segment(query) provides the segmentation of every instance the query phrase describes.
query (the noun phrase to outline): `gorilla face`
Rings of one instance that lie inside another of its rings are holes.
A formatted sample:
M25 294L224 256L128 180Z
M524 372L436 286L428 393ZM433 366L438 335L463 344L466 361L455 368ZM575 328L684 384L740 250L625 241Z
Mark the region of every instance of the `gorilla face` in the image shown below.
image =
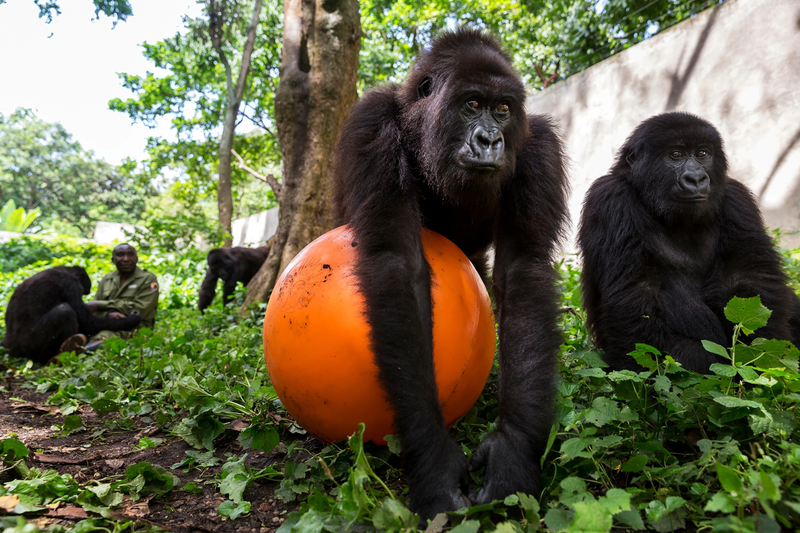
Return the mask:
M675 178L672 190L669 194L678 202L690 204L698 204L708 201L710 190L710 180L709 175L712 171L713 154L711 148L703 146L695 148L674 146L663 158L664 165L671 168Z
M402 90L405 99L404 121L406 132L406 139L428 184L443 197L455 203L476 200L485 201L498 196L503 181L514 172L517 154L528 134L526 114L524 108L524 87L508 58L496 42L489 42L490 46L465 46L446 38L435 43L433 48L421 56Z
M614 171L625 176L637 191L648 209L657 216L671 223L690 222L710 218L719 208L726 184L727 164L719 133L710 123L687 113L667 113L650 118L637 127L622 148Z

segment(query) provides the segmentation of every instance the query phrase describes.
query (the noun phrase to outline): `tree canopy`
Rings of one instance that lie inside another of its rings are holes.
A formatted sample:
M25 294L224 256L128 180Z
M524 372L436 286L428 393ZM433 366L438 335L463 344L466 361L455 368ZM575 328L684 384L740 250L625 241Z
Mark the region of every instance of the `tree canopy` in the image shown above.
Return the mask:
M135 222L143 211L145 198L153 191L148 183L136 177L136 163L129 160L116 167L96 158L92 152L84 150L60 124L51 124L37 118L31 110L18 109L6 117L0 113L0 205L12 200L25 210L40 209L43 217L36 222L46 226L65 222L77 227L86 235L92 230L97 220L107 219L119 222Z
M132 8L129 0L92 0L95 7L95 17L99 17L100 12L115 20L114 25L118 21L124 21L133 14ZM60 0L33 0L39 9L39 18L45 18L47 23L52 22L53 17L61 14ZM0 5L4 4L8 0L0 0Z

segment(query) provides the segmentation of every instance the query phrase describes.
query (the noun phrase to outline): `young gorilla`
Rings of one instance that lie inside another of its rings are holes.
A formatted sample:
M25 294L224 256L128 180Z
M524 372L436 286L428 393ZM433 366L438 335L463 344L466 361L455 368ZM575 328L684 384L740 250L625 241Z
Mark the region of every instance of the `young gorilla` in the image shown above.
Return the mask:
M232 298L237 282L241 281L246 286L259 270L266 259L271 246L267 245L253 249L244 247L223 248L213 249L208 253L207 260L209 266L205 277L200 288L198 307L202 313L211 303L215 295L217 282L221 278L223 282L223 301L226 305Z
M121 319L116 319L94 316L81 297L90 293L91 282L84 268L79 266L58 266L40 272L22 282L13 292L5 314L6 333L3 343L11 356L30 359L38 363L44 363L58 354L61 343L74 334L80 333L89 336L104 330L120 331L134 328L142 320L138 310Z
M703 348L701 340L709 340L729 347L733 326L724 316L724 307L733 296L746 297L761 295L762 303L774 312L765 327L756 331L756 336L800 342L800 300L787 285L780 258L765 230L755 199L745 186L727 176L727 164L719 132L706 121L686 113L668 113L652 117L638 126L623 146L609 174L594 181L585 199L578 238L583 257L582 285L588 325L598 347L605 351L605 360L614 369L642 369L628 354L641 342L665 351L686 368L705 373L718 358Z
M439 37L419 56L405 83L370 91L354 107L339 137L336 171L336 199L341 220L353 228L359 259L356 273L366 302L366 316L381 383L394 412L394 423L401 440L411 508L426 518L470 504L500 499L515 492L536 493L540 490L539 463L552 425L556 354L560 339L554 327L557 313L553 256L565 220L567 185L560 139L549 119L524 114L524 86L495 37L478 31L463 29ZM431 274L421 246L421 226L447 236L484 272L487 248L495 244L494 289L498 311L501 372L498 426L473 453L469 469L487 468L483 489L467 498L468 466L464 453L448 435L438 401L432 356Z

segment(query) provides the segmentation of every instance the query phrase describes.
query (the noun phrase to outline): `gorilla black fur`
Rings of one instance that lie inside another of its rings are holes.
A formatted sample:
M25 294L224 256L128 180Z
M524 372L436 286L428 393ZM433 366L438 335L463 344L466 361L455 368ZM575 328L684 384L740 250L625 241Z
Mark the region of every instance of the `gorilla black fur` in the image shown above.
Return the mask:
M237 282L241 282L246 286L259 270L266 259L270 245L255 248L239 247L211 249L207 255L208 268L200 289L199 294L198 308L202 313L211 303L215 295L217 282L221 278L223 282L223 301L226 305L232 298Z
M11 356L30 359L42 364L56 355L61 344L69 336L80 333L90 336L103 330L120 331L134 329L142 319L137 310L124 319L116 319L94 316L82 300L82 296L90 294L91 282L84 268L79 266L58 266L40 272L22 282L14 291L9 302L5 315L6 333L3 343Z
M540 490L540 461L552 424L554 387L557 371L555 355L561 339L556 330L557 309L553 260L565 220L568 189L561 144L554 125L546 118L524 114L524 86L495 37L479 31L463 29L442 35L418 57L405 83L369 91L354 107L341 132L337 152L335 196L341 221L352 226L359 257L356 273L366 302L366 314L381 383L394 412L395 428L401 440L411 508L426 518L470 504L500 499L515 492L536 493ZM470 463L446 429L438 400L432 357L432 318L429 267L421 246L420 227L426 227L452 240L484 273L487 250L493 243L496 249L493 276L499 323L500 381L498 425L473 454ZM483 489L467 497L468 471L487 467Z
M705 373L718 358L704 349L700 340L709 340L724 346L730 346L733 326L724 316L724 307L733 296L746 297L760 295L764 305L774 311L766 326L756 331L755 336L800 342L800 301L787 284L781 261L766 231L754 197L745 186L727 176L727 163L720 134L710 123L688 113L668 113L652 117L638 126L621 149L609 174L594 181L585 199L578 238L583 257L582 285L588 325L597 346L605 351L605 361L615 369L641 369L628 354L638 343L646 343L668 353L686 368Z

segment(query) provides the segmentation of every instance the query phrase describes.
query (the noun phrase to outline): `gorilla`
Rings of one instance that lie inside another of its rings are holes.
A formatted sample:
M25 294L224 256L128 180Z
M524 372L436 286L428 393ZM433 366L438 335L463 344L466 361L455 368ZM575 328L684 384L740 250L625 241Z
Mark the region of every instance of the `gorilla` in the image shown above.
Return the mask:
M774 311L767 325L754 333L761 337L800 341L800 301L788 285L780 257L766 231L754 197L745 186L727 176L727 163L720 134L710 123L691 114L676 112L653 116L638 126L622 147L609 174L594 181L585 199L577 240L583 256L582 287L588 327L598 347L605 351L604 359L613 369L642 369L628 354L635 349L635 343L646 343L668 353L685 368L706 374L711 364L722 360L702 347L701 340L709 340L730 347L733 325L724 317L724 307L734 295L744 298L760 295L764 305Z
M556 356L561 336L556 332L557 300L553 263L556 246L563 235L568 188L562 146L555 127L548 118L526 114L524 85L495 36L465 28L439 36L417 59L404 84L370 90L353 108L339 135L335 168L335 200L341 222L351 225L358 258L355 273L365 304L365 314L381 385L394 412L394 425L401 442L404 467L410 486L409 505L426 520L441 512L499 499L518 491L535 494L540 490L540 461L553 420ZM496 429L483 440L469 461L446 429L437 396L432 349L431 272L420 242L423 227L443 235L459 246L482 274L486 272L487 250L494 244L493 289L497 307L500 358L499 411ZM484 487L468 496L468 471L486 467Z
M84 268L79 266L57 266L38 273L22 282L13 292L5 313L6 334L2 344L11 356L30 359L43 364L58 354L61 343L78 332L89 337L103 330L120 331L132 329L139 324L142 315L137 311L133 311L126 318L116 319L95 316L82 301L82 296L90 293L91 281Z
M208 267L206 274L199 291L198 309L202 312L211 304L215 295L217 282L221 278L223 282L223 304L229 303L238 282L242 282L246 286L258 271L266 259L271 246L268 245L256 248L239 247L227 248L219 248L210 250L207 257Z

